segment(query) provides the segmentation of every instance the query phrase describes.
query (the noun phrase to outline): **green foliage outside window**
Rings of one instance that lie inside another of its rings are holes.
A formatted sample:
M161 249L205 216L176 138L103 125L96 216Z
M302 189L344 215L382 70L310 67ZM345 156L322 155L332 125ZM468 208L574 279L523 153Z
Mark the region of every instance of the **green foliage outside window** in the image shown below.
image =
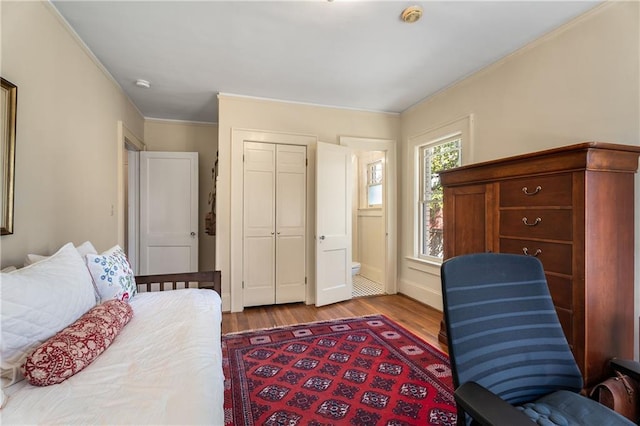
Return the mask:
M421 157L421 205L420 214L421 227L420 256L443 258L443 190L440 180L439 173L444 170L460 166L461 140L458 136L434 145L424 147L420 149Z

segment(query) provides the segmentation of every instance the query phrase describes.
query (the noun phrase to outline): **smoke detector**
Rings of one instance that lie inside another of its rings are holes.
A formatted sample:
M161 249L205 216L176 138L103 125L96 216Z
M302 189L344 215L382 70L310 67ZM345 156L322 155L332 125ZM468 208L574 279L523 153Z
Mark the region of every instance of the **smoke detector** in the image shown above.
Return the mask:
M142 88L150 88L150 82L146 80L141 79L137 79L135 83L136 86Z
M421 7L416 5L417 6L410 6L403 10L401 17L402 21L409 23L413 23L417 21L421 18L423 12Z

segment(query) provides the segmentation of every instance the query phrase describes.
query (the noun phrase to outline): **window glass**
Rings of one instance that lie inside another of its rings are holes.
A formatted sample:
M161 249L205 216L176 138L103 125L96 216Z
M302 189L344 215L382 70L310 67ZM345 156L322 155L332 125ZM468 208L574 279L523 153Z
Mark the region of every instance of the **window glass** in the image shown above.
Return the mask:
M382 205L382 193L383 171L383 164L381 160L368 164L367 169L367 198L369 207Z
M443 190L439 176L440 171L460 166L462 138L457 135L435 143L419 147L419 156L420 162L419 175L420 188L418 204L420 228L419 256L426 258L436 258L440 261L443 257Z

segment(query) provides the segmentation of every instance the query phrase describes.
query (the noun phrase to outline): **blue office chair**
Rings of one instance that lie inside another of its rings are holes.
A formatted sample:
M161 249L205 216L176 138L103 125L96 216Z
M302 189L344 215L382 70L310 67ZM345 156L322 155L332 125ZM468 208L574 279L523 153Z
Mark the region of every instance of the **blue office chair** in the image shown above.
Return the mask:
M559 322L549 291L541 262L535 257L510 254L483 253L459 256L443 262L441 269L442 289L449 350L458 412L458 424L509 425L531 425L532 420L541 425L635 425L631 421L593 400L578 394L583 386L583 381ZM636 362L619 361L627 374L633 370L638 374Z

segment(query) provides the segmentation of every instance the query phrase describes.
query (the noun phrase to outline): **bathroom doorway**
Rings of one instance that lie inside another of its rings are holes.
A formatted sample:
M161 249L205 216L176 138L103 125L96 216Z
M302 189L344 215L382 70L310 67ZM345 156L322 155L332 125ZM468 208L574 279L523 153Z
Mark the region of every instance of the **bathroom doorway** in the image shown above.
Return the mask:
M385 294L384 282L385 278L386 239L385 213L387 206L385 200L386 189L385 185L386 153L382 151L359 151L354 152L352 158L354 174L352 210L352 263L353 297L361 297Z
M382 224L379 231L374 234L380 237L384 248L380 251L382 255L373 266L382 272L379 277L374 277L373 281L382 284L382 294L397 294L397 236L398 222L397 218L398 204L397 155L396 141L391 139L381 139L344 136L339 136L340 145L351 147L354 157L361 153L376 151L384 153L382 184ZM360 264L360 271L353 271L357 275L370 279L367 275L370 271L363 259L364 259L361 245L355 237L352 243L352 249L359 250L354 257L352 252L352 260ZM364 232L355 219L351 222L356 225L352 230L352 234L360 235ZM354 178L353 192L354 196L354 205L359 189ZM358 211L353 211L354 219ZM354 171L354 175L359 174Z

